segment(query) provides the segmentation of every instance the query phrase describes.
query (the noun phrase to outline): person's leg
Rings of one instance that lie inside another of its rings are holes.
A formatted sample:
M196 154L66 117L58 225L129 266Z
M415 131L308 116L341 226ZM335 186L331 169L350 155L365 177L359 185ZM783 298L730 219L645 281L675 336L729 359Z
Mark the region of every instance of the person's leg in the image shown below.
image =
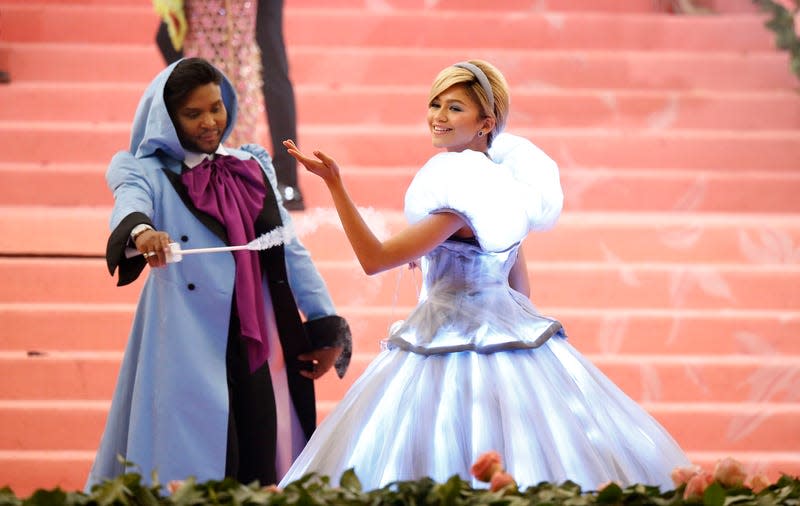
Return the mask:
M268 363L263 364L258 370L250 372L247 348L239 331L240 321L236 313L232 313L226 356L229 398L229 415L225 475L246 484L258 479L262 486L277 483L276 456L277 416L276 407Z
M162 21L159 26L156 36L156 42L160 52L167 65L173 63L183 57L182 51L177 51L172 44L169 35L167 25L166 23Z
M256 38L261 52L263 75L263 93L272 146L272 158L282 196L288 210L302 210L304 206L298 183L296 162L282 145L282 140L291 139L297 141L296 114L295 98L292 84L289 77L289 69L283 34L283 0L259 0L257 10Z

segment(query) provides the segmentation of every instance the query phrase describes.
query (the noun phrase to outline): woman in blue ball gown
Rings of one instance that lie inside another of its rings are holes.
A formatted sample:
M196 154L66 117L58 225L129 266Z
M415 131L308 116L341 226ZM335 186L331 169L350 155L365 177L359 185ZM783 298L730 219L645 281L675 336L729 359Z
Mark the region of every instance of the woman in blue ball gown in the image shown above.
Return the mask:
M348 239L365 272L370 275L420 259L424 286L417 306L401 324L392 327L384 348L319 427L280 485L284 486L312 471L335 479L352 467L367 490L397 481L430 477L442 483L455 473L479 486L470 475L470 466L483 451L496 450L520 486L571 480L590 490L612 480L623 485L641 483L671 488L670 472L676 467L689 465L688 459L665 429L568 343L562 324L539 314L529 300L528 276L521 244L530 231L551 228L561 212L563 197L556 163L528 140L502 132L510 108L506 79L493 65L479 59L444 67L431 86L427 119L434 147L443 148L417 172L405 195L405 215L411 225L389 239L381 242L368 228L345 189L336 160L318 150L308 157L290 140L284 143L292 155L327 184Z

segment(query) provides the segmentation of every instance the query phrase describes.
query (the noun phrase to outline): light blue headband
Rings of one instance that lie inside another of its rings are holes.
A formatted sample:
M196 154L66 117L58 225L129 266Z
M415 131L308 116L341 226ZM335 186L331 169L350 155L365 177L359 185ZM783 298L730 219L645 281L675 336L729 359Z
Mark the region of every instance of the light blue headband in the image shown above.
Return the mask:
M494 98L491 86L487 77L483 71L477 66L468 62L460 62L453 65L455 67L466 69L473 74L483 89L487 97L489 105L489 108L493 114L495 113L494 108Z

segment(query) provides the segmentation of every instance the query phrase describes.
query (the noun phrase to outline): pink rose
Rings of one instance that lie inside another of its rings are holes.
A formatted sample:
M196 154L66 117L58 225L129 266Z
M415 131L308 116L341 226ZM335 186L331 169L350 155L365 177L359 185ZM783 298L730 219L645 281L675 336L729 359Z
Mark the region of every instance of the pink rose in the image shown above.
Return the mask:
M728 457L717 462L713 474L713 478L721 484L728 487L742 486L747 477L747 473L744 469L742 463L732 458Z
M700 473L696 474L689 479L684 490L684 499L695 498L701 498L705 490L713 481L713 477L705 472L701 471Z
M690 467L679 467L674 469L671 474L671 478L676 488L682 485L687 483L692 477L701 472L701 468L695 465Z
M759 473L752 477L750 481L750 487L753 492L757 494L771 485L771 483L768 479L763 473Z
M471 468L471 474L480 481L486 482L490 482L494 474L502 471L501 457L496 451L488 451L479 456L477 460L473 464Z
M507 487L511 487L516 488L516 483L514 479L511 475L504 471L500 471L493 474L491 478L490 485L490 491L495 492Z
M169 493L173 494L182 486L184 482L181 480L172 480L167 483L166 487Z

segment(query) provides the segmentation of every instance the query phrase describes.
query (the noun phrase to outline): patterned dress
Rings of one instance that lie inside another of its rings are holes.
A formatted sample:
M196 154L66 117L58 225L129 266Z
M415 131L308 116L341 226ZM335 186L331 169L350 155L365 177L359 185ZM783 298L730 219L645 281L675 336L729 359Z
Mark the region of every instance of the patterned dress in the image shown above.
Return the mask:
M201 57L206 59L222 71L233 84L237 94L239 106L235 129L225 143L230 146L239 146L246 143L261 143L257 136L258 121L265 116L262 92L262 72L259 48L255 39L257 0L187 0L184 5L188 24L188 30L184 43L184 53L186 57Z

